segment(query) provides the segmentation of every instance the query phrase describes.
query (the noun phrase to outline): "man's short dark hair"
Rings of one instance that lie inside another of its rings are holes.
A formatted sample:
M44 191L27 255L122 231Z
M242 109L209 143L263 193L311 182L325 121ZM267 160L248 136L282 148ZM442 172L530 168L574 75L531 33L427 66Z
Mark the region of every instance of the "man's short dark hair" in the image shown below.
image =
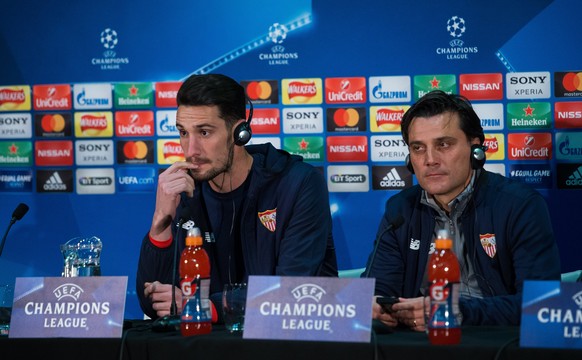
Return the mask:
M409 136L408 132L412 119L419 117L430 117L447 112L455 113L459 114L460 122L460 127L470 141L477 137L482 145L484 141L484 132L479 118L468 99L458 94L449 94L440 90L435 90L426 94L410 107L403 116L401 123L401 133L406 144L408 144Z
M243 86L233 79L227 76L220 74L205 74L201 75L192 75L185 80L178 91L177 96L177 104L187 106L218 106L220 117L226 121L228 126L232 126L237 120L246 118L246 96Z

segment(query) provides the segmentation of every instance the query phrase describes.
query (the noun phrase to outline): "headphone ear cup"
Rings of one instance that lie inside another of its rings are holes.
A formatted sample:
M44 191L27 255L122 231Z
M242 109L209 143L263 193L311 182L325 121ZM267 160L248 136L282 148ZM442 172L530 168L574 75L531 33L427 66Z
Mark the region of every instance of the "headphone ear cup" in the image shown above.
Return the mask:
M412 174L414 174L414 169L411 163L410 159L410 155L408 154L407 153L405 160L405 164L407 168L410 172Z
M247 144L250 140L252 135L252 131L248 121L244 121L246 122L241 123L235 128L234 133L234 144L239 146L243 146Z
M487 150L481 145L479 144L475 144L471 146L471 154L470 159L472 168L475 169L479 169L483 167L486 160L486 155L485 151Z

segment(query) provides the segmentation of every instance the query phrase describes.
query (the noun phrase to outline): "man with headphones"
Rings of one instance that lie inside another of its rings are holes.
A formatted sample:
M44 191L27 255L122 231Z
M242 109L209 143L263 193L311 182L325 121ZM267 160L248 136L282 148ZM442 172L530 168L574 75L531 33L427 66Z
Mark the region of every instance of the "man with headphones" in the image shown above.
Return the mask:
M468 100L458 95L437 90L424 95L404 114L401 123L402 136L409 149L407 165L419 183L387 199L384 213L378 230L376 255L369 258L366 273L375 278L375 297L398 297L400 301L392 306L392 312L385 311L374 301L372 317L389 326L406 326L418 331L425 331L423 304L426 299L425 289L428 282L426 269L430 255L434 250L434 240L439 229L447 228L453 240L453 249L460 263L461 277L459 306L461 311L463 325L518 325L521 320L521 299L524 280L560 280L560 260L546 202L539 192L525 184L483 169L486 157L483 131L480 120Z
M173 290L178 314L181 310L181 292L178 285L179 276L172 271L175 262L173 241L177 241L179 254L184 247L185 228L196 226L202 230L205 247L211 261L210 297L216 309L220 309L220 296L225 283L247 282L248 275L317 276L338 276L327 185L323 175L300 157L275 148L271 144L247 145L251 137L252 103L247 99L243 87L230 77L218 74L191 75L178 90L176 122L186 161L176 162L159 175L154 213L151 227L143 239L139 258L136 288L141 307L145 314L154 319L171 314ZM249 117L245 115L247 101L249 105Z

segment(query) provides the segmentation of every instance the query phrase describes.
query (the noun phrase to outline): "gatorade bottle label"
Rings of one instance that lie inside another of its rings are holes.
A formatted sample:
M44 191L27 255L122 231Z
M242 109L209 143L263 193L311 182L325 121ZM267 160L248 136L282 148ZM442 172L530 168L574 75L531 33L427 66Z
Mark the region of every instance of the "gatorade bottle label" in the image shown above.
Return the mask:
M460 283L452 283L445 281L438 281L431 284L430 289L430 295L431 305L428 326L432 328L452 328L461 326L458 322L459 306L458 304Z
M183 294L183 305L181 317L182 322L207 322L211 321L211 317L210 302L208 298L209 290L209 279L195 279L191 282L187 281L183 281L181 285Z

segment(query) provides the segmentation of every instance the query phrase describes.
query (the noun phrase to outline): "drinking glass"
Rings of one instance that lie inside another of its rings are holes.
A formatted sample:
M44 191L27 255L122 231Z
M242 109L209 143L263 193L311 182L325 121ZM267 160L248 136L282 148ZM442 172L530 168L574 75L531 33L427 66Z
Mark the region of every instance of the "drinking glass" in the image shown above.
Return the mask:
M231 333L238 332L242 332L244 328L244 319L246 303L247 287L247 283L235 283L233 284L225 284L222 296L222 308L225 326Z

